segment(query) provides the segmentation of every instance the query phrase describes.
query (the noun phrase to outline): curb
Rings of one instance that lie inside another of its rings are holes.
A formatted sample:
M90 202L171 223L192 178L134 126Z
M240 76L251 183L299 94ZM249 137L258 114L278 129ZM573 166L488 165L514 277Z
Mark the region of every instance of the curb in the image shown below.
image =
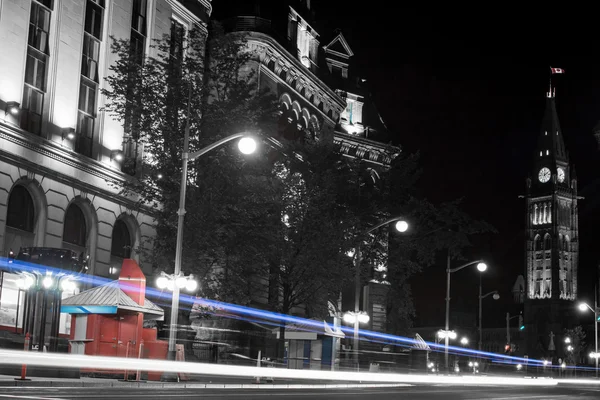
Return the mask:
M201 389L334 389L357 388L409 387L414 385L401 383L379 384L257 384L253 383L249 384L229 384L207 383L173 383L151 382L83 382L39 381L28 381L24 382L18 381L4 381L0 383L0 387L61 387L65 388L92 387L126 387L155 389L160 388Z

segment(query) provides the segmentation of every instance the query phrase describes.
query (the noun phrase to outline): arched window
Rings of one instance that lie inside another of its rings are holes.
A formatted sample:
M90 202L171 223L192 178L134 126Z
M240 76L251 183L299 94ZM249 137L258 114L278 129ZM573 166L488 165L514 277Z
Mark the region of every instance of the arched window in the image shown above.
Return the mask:
M534 240L534 247L535 251L538 251L542 250L541 245L541 239L540 235L536 235L535 239Z
M63 241L77 246L84 247L86 246L87 236L87 229L85 217L80 207L75 204L71 204L67 210L64 221L63 236Z
M6 225L10 227L33 233L34 227L35 216L34 204L31 196L28 190L22 186L15 186L11 192L8 203L7 218Z
M122 258L130 258L131 252L131 236L128 228L124 221L119 219L116 222L113 228L112 240L111 249L111 255Z
M546 234L544 238L544 250L550 250L552 245L552 242L550 234Z
M559 250L562 251L564 248L563 235L561 234L559 234L558 241Z

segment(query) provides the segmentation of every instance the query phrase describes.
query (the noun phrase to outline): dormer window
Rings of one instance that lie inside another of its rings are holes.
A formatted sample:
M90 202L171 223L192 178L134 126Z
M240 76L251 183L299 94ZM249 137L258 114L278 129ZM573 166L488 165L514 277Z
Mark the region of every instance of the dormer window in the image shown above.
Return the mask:
M312 28L294 9L290 7L290 13L288 23L288 40L296 47L298 54L298 58L305 67L312 69L316 68L318 48L319 43L317 39L318 35Z

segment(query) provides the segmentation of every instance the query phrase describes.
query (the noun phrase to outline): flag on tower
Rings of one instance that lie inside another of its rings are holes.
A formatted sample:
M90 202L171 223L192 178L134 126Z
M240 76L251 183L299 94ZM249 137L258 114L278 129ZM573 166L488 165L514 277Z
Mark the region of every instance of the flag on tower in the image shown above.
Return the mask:
M551 73L554 74L564 74L565 72L565 70L561 68L554 68L550 67L551 69Z

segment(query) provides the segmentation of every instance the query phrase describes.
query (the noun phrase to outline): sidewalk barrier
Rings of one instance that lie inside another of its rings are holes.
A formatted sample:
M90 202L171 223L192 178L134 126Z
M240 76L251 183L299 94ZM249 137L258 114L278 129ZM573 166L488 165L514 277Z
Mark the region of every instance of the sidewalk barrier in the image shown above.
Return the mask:
M23 363L21 371L21 377L19 378L15 378L15 380L20 380L24 381L29 379L26 378L27 365ZM26 334L24 342L24 351L29 351L30 341L30 335L31 334L27 333Z
M259 350L258 353L257 360L257 364L256 366L260 368L261 366L261 350ZM255 382L256 384L260 384L260 376L256 376L255 378Z
M141 359L142 357L144 345L144 341L142 340L141 339L138 355L138 359ZM135 381L138 382L140 381L141 373L140 369L136 371L136 376Z
M176 344L176 361L180 361L185 362L185 348L183 344ZM179 374L178 372L179 381L188 381L189 379L187 373L184 373L180 372Z

